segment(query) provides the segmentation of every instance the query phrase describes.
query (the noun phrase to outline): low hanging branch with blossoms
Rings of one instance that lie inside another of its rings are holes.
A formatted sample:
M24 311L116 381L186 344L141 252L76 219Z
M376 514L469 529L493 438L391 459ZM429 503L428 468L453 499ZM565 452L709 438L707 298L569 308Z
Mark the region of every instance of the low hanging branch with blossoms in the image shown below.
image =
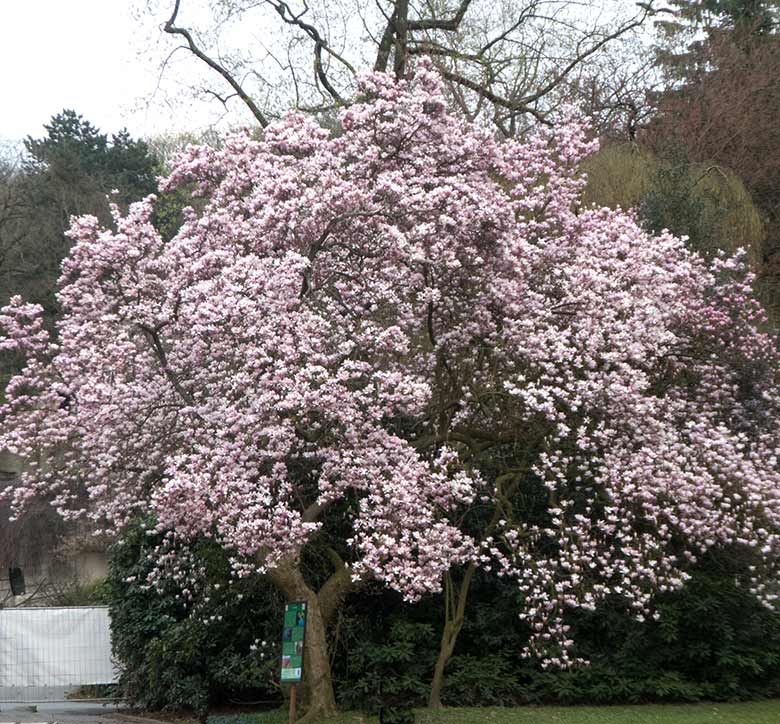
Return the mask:
M320 604L311 619L309 657L328 680L312 696L317 712L334 708L324 628L350 586L375 578L412 601L439 588L452 566L484 566L517 582L531 631L528 652L558 667L578 663L566 622L567 611L595 607L608 596L621 597L638 618L652 614L652 594L681 586L693 561L714 546L741 546L756 553L752 591L770 606L776 598L768 585L777 569L780 523L778 355L740 257L707 264L671 235L649 236L630 213L580 207L579 161L595 148L576 119L524 142L503 142L447 113L440 81L424 61L413 79L399 81L378 72L361 79L362 101L342 111L337 137L297 113L268 128L259 142L242 133L230 136L221 150L191 146L161 185L163 191L187 185L203 198L168 242L153 227L154 196L136 203L107 230L91 217L74 219L70 234L75 243L60 280L61 319L51 339L41 325L41 310L16 298L2 312L2 349L26 357L26 367L7 384L0 446L28 460L21 487L11 491L18 509L35 496L47 496L64 516L85 516L116 532L146 511L180 544L210 536L230 551L238 575L266 575L286 592ZM309 588L299 567L299 555L336 519L351 532L329 550L335 573L318 592Z

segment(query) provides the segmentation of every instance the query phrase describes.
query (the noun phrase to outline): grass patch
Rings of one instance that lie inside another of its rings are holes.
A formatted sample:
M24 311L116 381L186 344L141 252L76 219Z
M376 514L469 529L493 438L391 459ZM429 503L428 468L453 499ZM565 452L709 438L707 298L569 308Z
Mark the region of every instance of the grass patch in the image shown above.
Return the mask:
M780 720L780 700L732 704L652 705L601 707L545 707L448 709L441 711L417 710L416 715L416 724L778 724ZM287 724L287 712L275 711L260 714L221 716L211 716L208 724ZM324 720L322 724L378 724L378 719L354 712L348 712L331 719Z

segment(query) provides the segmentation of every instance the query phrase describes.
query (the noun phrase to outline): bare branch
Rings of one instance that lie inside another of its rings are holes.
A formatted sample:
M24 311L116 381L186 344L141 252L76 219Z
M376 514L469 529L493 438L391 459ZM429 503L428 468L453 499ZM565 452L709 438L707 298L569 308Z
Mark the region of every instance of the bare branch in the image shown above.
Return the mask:
M262 127L268 127L269 121L252 99L243 89L240 84L227 69L204 53L195 42L191 33L187 30L175 25L180 7L180 0L175 0L174 8L170 17L164 25L164 32L183 37L186 41L191 52L203 62L222 76L248 108Z
M381 72L386 72L389 60L390 52L392 50L395 34L395 27L397 16L397 4L395 4L393 12L389 17L385 14L386 25L378 47L376 59L374 66L374 71ZM375 0L380 11L384 15L379 0Z
M557 74L544 86L535 92L519 100L518 104L525 105L535 102L552 91L563 82L573 69L579 65L586 59L594 54L610 42L641 26L648 17L654 13L651 4L642 5L643 11L630 22L620 26L617 30L605 36L585 50L579 53Z
M138 326L144 333L151 344L156 356L165 375L174 389L184 402L191 407L195 407L196 403L191 394L183 388L175 372L170 368L164 348L157 329L148 326L144 324L138 324Z
M454 32L458 30L470 5L473 0L462 0L454 16L448 19L438 19L434 18L409 21L408 26L408 31L440 30L450 32Z
M257 62L276 61L277 89L291 106L311 112L334 109L353 102L348 77L357 73L367 44L373 48L373 70L404 76L411 55L432 57L447 81L452 102L470 119L490 120L510 136L523 128L523 116L542 123L563 97L588 93L588 87L581 84L581 77L609 74L601 66L604 47L637 29L655 10L652 3L639 4L638 10L618 11L620 19L606 27L576 7L583 4L593 11L597 0L510 0L493 14L488 0L451 0L447 3L425 1L417 5L408 0L376 0L357 11L365 31L360 38L351 36L349 11L325 2L318 7L326 14L314 20L312 0L225 0L228 20L245 22L244 13L258 11L278 16L289 32L269 36L270 42L287 42L288 62L281 62L285 52L274 54L270 46ZM186 39L189 49L225 78L257 117L259 107L270 117L274 116L264 109L268 101L256 95L253 104L246 103L254 81L245 83L211 46L197 47L197 33L176 26L176 17L183 0L175 0L174 13L165 25L166 31ZM271 87L260 65L251 75ZM329 29L335 20L344 26L332 39ZM608 78L605 85L615 88ZM306 58L300 53L306 45Z
M536 120L545 125L551 125L550 121L546 119L542 113L522 101L515 101L500 96L490 90L488 84L482 85L466 77L448 70L442 68L442 74L445 79L474 91L489 101L498 106L504 107L514 114L521 113L526 113L532 115Z
M304 10L298 14L294 14L284 0L265 0L269 5L274 8L283 21L287 24L296 26L305 32L315 43L315 73L318 80L337 103L342 104L346 103L329 80L322 61L322 54L323 50L346 67L351 73L355 74L355 69L343 56L333 50L315 27L302 19L309 7L304 3Z

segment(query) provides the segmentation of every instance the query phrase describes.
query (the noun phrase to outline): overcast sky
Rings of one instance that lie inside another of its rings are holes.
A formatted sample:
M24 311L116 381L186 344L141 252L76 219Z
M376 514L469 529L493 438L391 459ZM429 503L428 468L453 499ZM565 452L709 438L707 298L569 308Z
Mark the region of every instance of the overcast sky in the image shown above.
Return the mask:
M0 0L0 140L18 140L29 134L38 137L44 134L43 124L63 108L72 108L106 133L113 133L126 126L135 136L145 136L168 129L193 129L202 124L202 119L190 114L173 113L157 102L149 109L146 102L155 90L157 57L153 52L141 54L154 27L144 27L131 17L129 0Z

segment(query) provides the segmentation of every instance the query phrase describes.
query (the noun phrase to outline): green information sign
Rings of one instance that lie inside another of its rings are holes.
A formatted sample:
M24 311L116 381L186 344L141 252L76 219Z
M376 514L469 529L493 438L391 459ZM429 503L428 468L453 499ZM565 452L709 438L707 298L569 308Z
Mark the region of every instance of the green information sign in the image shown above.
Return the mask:
M282 643L281 683L297 683L302 681L303 661L303 651L305 636L306 612L306 602L294 602L286 604L285 610Z

